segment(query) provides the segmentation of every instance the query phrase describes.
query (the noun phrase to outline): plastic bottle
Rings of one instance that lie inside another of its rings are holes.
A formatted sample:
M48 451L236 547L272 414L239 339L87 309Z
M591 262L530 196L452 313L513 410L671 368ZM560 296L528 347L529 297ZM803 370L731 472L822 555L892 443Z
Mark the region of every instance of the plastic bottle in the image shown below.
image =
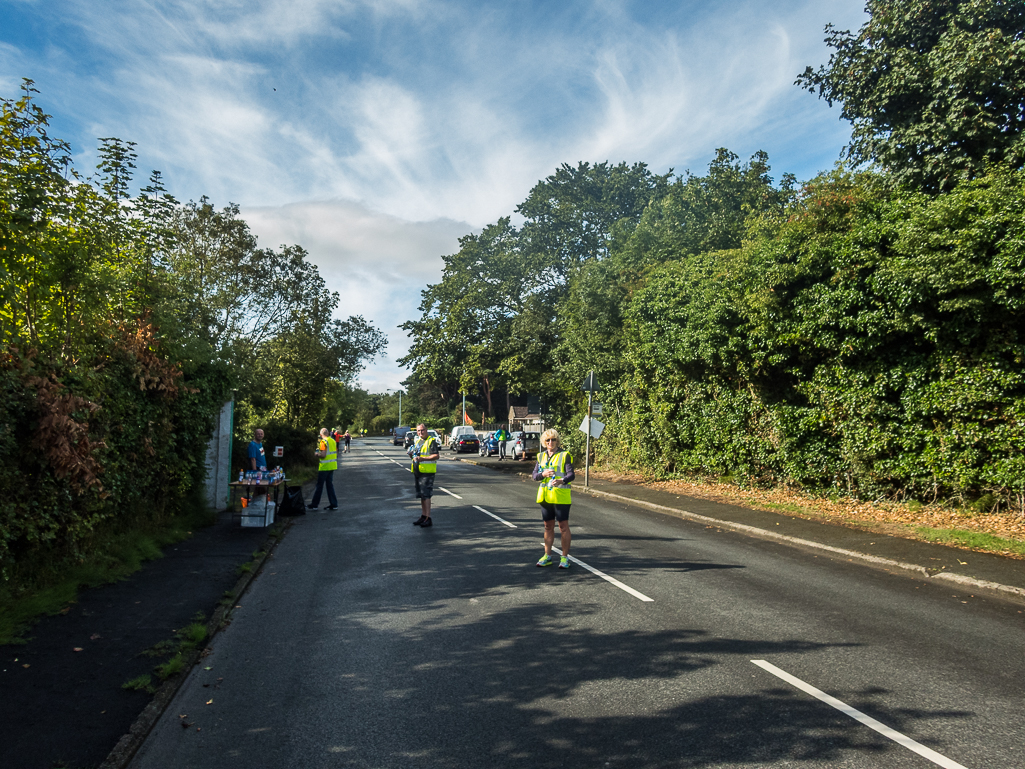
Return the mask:
M244 468L240 468L240 470L238 480L241 483L244 479Z

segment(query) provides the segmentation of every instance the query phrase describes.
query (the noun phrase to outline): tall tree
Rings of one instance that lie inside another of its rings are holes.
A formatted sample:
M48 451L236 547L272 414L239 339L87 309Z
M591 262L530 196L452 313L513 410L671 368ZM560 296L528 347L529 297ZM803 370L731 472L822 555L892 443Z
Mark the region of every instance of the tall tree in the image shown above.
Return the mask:
M1025 4L1017 0L868 0L866 10L871 17L856 35L828 24L826 42L834 51L827 66L814 70L809 66L796 82L829 102L842 104L842 116L854 125L847 154L856 164L874 162L890 173L895 182L934 191L950 189L960 181L980 175L988 163L1005 161L1017 168L1025 161L1025 141L1021 135L1025 120Z

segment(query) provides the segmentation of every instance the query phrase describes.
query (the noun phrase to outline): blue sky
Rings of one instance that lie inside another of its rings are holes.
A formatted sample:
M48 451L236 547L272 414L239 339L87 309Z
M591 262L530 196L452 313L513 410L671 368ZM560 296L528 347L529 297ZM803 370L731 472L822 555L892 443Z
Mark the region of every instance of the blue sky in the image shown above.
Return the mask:
M115 136L137 142L139 181L159 168L171 193L182 201L207 195L218 205L237 202L263 246L300 243L343 299L340 315L363 314L389 335L389 351L364 371L361 382L373 392L396 386L406 373L393 363L409 346L397 324L415 315L421 288L440 278L441 255L456 251L458 237L512 212L533 185L565 161L646 162L654 171L703 172L717 147L725 146L745 158L761 148L769 153L775 178L789 171L804 180L832 166L850 135L837 110L791 84L803 67L827 62L823 26L857 29L864 21L863 3L844 0L753 2L633 2L606 0L555 2L446 2L427 0L0 0L0 96L15 97L22 77L34 79L42 107L53 116L51 133L72 142L80 171L94 166L97 137Z

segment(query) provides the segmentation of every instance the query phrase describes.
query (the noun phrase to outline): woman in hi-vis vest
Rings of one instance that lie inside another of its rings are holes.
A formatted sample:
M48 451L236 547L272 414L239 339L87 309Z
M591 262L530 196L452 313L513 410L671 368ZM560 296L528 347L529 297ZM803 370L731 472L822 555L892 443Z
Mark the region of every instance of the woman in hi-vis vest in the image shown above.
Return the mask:
M569 556L571 536L568 518L571 504L571 483L575 477L572 465L572 458L567 451L560 451L558 431L549 428L541 436L541 444L544 450L539 453L532 475L534 480L540 482L536 500L541 506L544 525L544 554L537 563L538 568L554 563L552 556L555 521L559 523L562 551L558 568L565 569L570 568Z

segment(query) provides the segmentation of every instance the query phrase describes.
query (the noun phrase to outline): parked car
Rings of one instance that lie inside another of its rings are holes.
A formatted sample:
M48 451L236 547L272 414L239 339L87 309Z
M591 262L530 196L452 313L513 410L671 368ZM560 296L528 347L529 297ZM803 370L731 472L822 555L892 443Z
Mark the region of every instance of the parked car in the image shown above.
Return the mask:
M495 436L495 432L489 432L480 441L479 455L483 457L488 457L499 454L499 443Z
M393 429L392 439L393 445L404 445L404 439L406 434L412 430L412 428L408 426L400 426Z
M511 455L515 460L522 460L536 457L540 449L540 433L534 432L530 432L519 431L511 434L511 438L507 445L507 453Z
M472 426L466 425L461 425L453 428L452 432L448 440L448 447L454 451L456 450L455 445L458 438L464 435L477 436Z
M465 433L454 438L451 444L453 451L460 453L472 451L477 452L480 447L480 441L475 433Z

